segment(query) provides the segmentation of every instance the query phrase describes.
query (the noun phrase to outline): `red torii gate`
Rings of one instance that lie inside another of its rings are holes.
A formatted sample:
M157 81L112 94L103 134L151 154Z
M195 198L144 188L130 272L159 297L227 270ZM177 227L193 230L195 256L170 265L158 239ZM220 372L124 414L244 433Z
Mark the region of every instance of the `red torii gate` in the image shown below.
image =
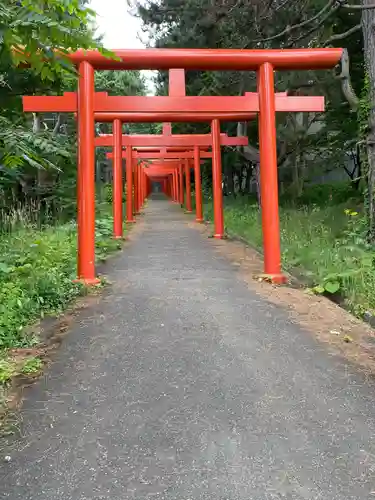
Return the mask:
M192 211L190 180L190 170L191 166L189 160L194 160L194 174L195 188L196 210L196 222L203 222L202 192L201 185L200 169L201 159L207 159L212 158L212 152L208 151L200 151L199 146L194 146L193 150L170 151L164 152L162 148L152 150L148 151L138 150L133 151L132 156L133 160L147 160L162 159L164 165L171 165L165 160L180 160L177 174L179 182L177 189L177 200L182 206L184 202L183 177L185 170L186 184L186 207L188 213ZM109 159L114 159L114 153L106 153L106 157ZM127 152L123 151L122 158L127 158ZM187 160L183 166L182 160ZM155 165L154 160L150 165Z
M162 121L166 121L166 114L205 113L212 118L213 152L213 185L221 184L220 139L220 124L217 113L259 112L259 129L260 139L262 217L264 236L265 271L274 282L282 282L284 278L281 271L278 201L275 111L321 111L322 101L304 109L294 107L295 97L288 97L290 104L282 97L276 98L274 88L274 70L328 69L334 66L341 60L342 49L330 48L325 49L244 50L194 49L171 49L115 50L116 59L108 58L96 50L79 50L68 55L71 61L78 66L80 77L76 106L73 112L78 110L79 122L79 153L78 188L82 196L78 208L78 244L79 248L78 277L88 284L96 282L95 270L94 169L94 112L159 113L166 113ZM201 70L255 70L258 74L258 93L252 96L220 97L137 97L97 96L94 91L94 69L165 69L178 68ZM29 111L61 111L54 105L46 110L45 102L59 97L41 97L34 97L44 109L29 109ZM222 209L222 201L214 195L214 213Z
M143 169L144 175L149 178L158 178L159 181L163 180L164 191L166 195L171 197L173 201L178 202L179 200L178 171L180 166L181 166L179 162L174 161L167 163L162 162L160 163L154 163L150 165Z
M172 164L159 163L161 164L154 164L143 169L147 177L152 177L154 180L157 175L159 182L162 180L165 194L171 198L173 202L178 202L180 193L179 185L178 180L179 178L178 171L181 166L181 163L175 164L175 169L171 168ZM198 222L203 222L203 219Z
M178 182L173 175L173 187L175 192L174 201L179 201L182 207L184 203L183 174L185 170L186 182L186 204L187 212L192 212L190 178L190 169L189 158L194 158L194 171L196 202L196 222L203 222L202 192L201 187L200 158L205 157L213 158L211 153L202 152L202 146L197 145L197 149L193 149L192 153L185 151L181 148L174 146L165 147L154 150L149 147L138 147L134 156L138 159L143 158L150 158L150 155L145 152L157 152L158 154L151 156L154 158L171 159L177 156L171 152L180 150L182 152L178 156L179 160L186 159L185 164L182 163L178 166L177 173ZM185 69L169 69L169 84L168 95L171 97L181 97L186 96ZM156 141L159 138L167 136L172 137L172 123L165 122L163 126L162 136L141 136L137 135L135 139L145 139L145 144L150 144L150 140ZM248 141L247 137L228 138L227 134L221 134L221 145L247 145ZM124 118L123 113L95 113L95 117L115 123L115 120ZM108 136L101 136L101 145L113 145L112 140L118 142L119 140L115 133L115 128L113 125L113 138L109 139ZM224 233L224 221L215 219L215 235L220 236L220 227ZM196 134L188 136L190 145L195 148L197 142L193 139L199 139L207 136ZM114 158L114 169L120 171L121 167L119 159L116 155L107 154L107 158ZM257 117L255 113L249 116L247 113L242 113L239 117L248 119ZM228 114L224 114L221 118L229 119L232 117ZM173 135L174 138L180 141L184 136L179 136ZM122 209L122 204L117 211L114 206L115 213ZM216 213L215 215L223 217L223 213ZM100 140L96 137L96 146ZM196 115L201 120L203 115ZM126 158L129 153L123 153ZM128 188L131 184L127 181ZM127 206L131 205L130 199ZM211 137L210 146L212 145L212 138ZM130 208L126 211L130 214ZM173 115L170 119L173 121ZM108 144L104 142L109 140ZM128 158L127 163L130 162ZM165 186L167 190L167 183Z
M113 134L102 135L95 138L95 146L114 147L114 153L106 157L114 159L114 223L117 237L122 235L122 181L121 177L122 169L121 161L118 155L121 140L122 146L126 146L127 152L121 155L126 157L127 173L127 188L128 192L132 191L130 164L132 160L130 157L131 153L133 158L167 158L194 159L195 154L201 157L212 158L212 154L192 150L190 154L186 152L169 152L169 148L175 149L179 148L210 147L213 142L211 134L173 135L124 135L120 138L121 127L118 123L117 115L113 112ZM225 134L220 134L220 145L235 146L248 144L248 137L229 137ZM222 237L224 233L224 227L223 214L220 212L215 214L215 237ZM133 147L142 147L142 145L163 147L158 154L143 152L132 153ZM190 182L188 186L188 179L190 172L185 164L185 174L187 178L187 211L191 213ZM200 160L198 156L198 164L195 169L196 192L201 191L200 180ZM127 198L126 213L128 222L132 222L132 200ZM201 194L199 192L197 208L197 221L202 222ZM183 194L181 193L180 199L183 205Z
M169 97L182 97L186 96L185 74L185 69L169 69ZM163 123L163 134L158 136L154 135L142 135L132 136L132 146L139 145L144 139L144 144L158 144L167 144L160 139L172 135L171 123ZM195 173L199 175L195 175L196 183L196 198L197 222L203 222L201 188L200 184L200 161L195 167ZM215 211L214 215L215 237L222 237L224 233L224 224L222 211ZM95 139L95 144L102 146L114 146L115 142L119 140L116 136L115 129L113 125L114 134L103 135ZM248 139L238 137L228 138L225 134L221 134L221 145L231 145L235 146L248 144ZM124 113L95 113L95 119L99 117L114 124L116 120L123 118ZM121 167L119 159L116 154L112 156L107 154L107 158L114 158L114 170L120 171ZM116 224L116 219L123 219L120 213L122 209L122 203L118 210L114 206L114 211L120 215L115 216L115 221L114 225L122 229L122 221ZM190 185L187 185L187 212L191 211ZM153 156L153 158L172 158L175 156L167 155L163 156L163 152L168 150L164 147L158 155ZM238 119L249 119L257 116L253 113L250 117L247 113L243 113L235 117ZM193 140L202 137L199 135L189 135L186 138L193 147ZM180 187L181 194L179 198L182 205L183 203L183 181L181 178ZM275 93L276 98L287 97L287 92ZM186 177L190 177L190 170L188 170L188 165L185 164ZM120 187L114 187L114 193L119 192L118 198L120 199ZM306 97L298 100L300 105L306 103ZM138 158L152 158L145 154L137 155ZM184 155L180 154L179 159L191 157L191 155ZM129 144L123 135L122 145ZM219 198L222 195L221 191L214 194ZM128 221L131 216L130 208L128 209ZM244 94L253 96L257 93L248 93ZM184 136L174 136L181 140ZM229 113L225 118L230 119ZM206 157L213 157L209 153ZM119 173L115 178L120 178ZM127 202L131 205L131 199ZM114 196L114 201L116 206L116 201ZM290 105L290 99L287 104Z
M174 100L174 107L183 99L187 99L189 112L195 107L194 113L199 114L202 110L216 116L222 113L227 113L228 103L235 108L241 105L250 107L249 117L259 109L258 93L248 93L243 96L225 97L225 104L221 104L223 98L211 97L146 97L138 97L145 106L146 114L155 107L155 98L162 105L158 107L159 121L164 120L166 113L170 112L168 104L168 99ZM215 229L214 237L222 238L224 234L221 174L220 139L220 130L219 121L216 117L212 122L213 168L214 211ZM33 111L46 111L51 110L51 106L56 111L76 111L76 105L73 98L77 98L76 93L68 93L63 96L33 97L24 97L25 110L29 112L30 100ZM307 111L322 111L324 107L324 98L316 97L286 96L285 93L275 94L275 101L276 109L280 111L292 110ZM125 99L125 107L129 105L130 97L108 96L106 92L94 93L95 109L109 109L113 106L121 109L121 102ZM154 141L156 145L161 143L150 135L149 143ZM263 208L270 206L266 197L263 202ZM280 245L277 251L269 254L280 256ZM90 233L82 231L86 242ZM266 240L268 225L263 225ZM82 205L88 207L93 206L82 201ZM86 210L86 215L83 219L84 223L88 219ZM117 122L118 129L122 128L121 123ZM82 255L82 262L88 262ZM242 118L247 113L242 111ZM83 193L79 189L79 195ZM85 194L89 195L89 189ZM94 234L92 240L94 246ZM217 111L212 111L213 107ZM190 140L187 136L186 141ZM275 214L278 215L278 209ZM95 117L99 114L95 113Z
M230 146L247 145L249 140L245 137L229 137L218 130L220 138L217 144L217 150L213 157L213 166L217 172L213 177L214 200L218 200L214 212L215 232L214 237L223 238L224 231L223 209L221 199L222 194L221 177L221 161L220 144ZM45 112L52 109L56 112L77 112L77 103L78 95L72 91L60 96L23 96L24 111ZM155 145L187 145L194 146L191 135L173 136L138 135L132 136L124 136L123 145L135 146L144 144ZM113 146L116 166L114 170L115 183L114 198L118 200L116 204L119 208L122 198L122 185L120 186L122 170L120 160L120 147L119 143L114 144L113 136L109 134L95 138L95 146ZM242 112L234 116L227 113L196 113L189 113L189 119L196 121L201 121L209 116L225 119L252 118L256 115L251 112ZM95 111L94 116L96 120L103 119L113 122L113 130L116 135L120 136L124 114L116 112L107 112L104 116ZM199 146L210 146L216 143L212 134L200 134L194 142ZM114 221L116 238L122 236L122 202ZM129 157L127 163L128 193L132 193L132 164ZM127 196L127 222L134 222L132 205L132 199ZM108 96L107 92L96 92L93 97L100 102L104 102L103 107L107 99L111 100L113 96ZM87 249L89 245L84 245L87 241L89 234L82 229L82 239L79 238L79 250L81 240L83 250ZM169 115L165 113L152 114L154 121L164 121ZM86 210L83 219L78 218L78 231L80 236L80 229L86 221L90 221ZM78 269L82 268L87 260L84 253L79 252ZM78 207L90 207L90 204L81 202L82 192L78 187ZM135 199L135 212L139 211L139 200ZM195 172L199 168L200 177L200 161L196 161L195 166ZM133 114L126 113L127 119L131 123ZM203 220L203 216L198 216L199 221ZM88 189L86 195L91 194ZM185 173L190 174L186 168ZM130 154L131 148L127 147Z
M96 120L111 121L113 124L113 137L108 135L95 139L96 145L107 146L114 146L117 140L117 151L119 148L119 139L116 133L119 129L118 120L120 119L124 120L123 113L95 113ZM185 69L169 69L169 83L168 96L173 97L186 96ZM203 222L202 195L201 190L200 167L199 158L194 166L195 177L197 222ZM190 171L187 162L184 170L182 165L178 170L179 183L178 187L179 195L179 200L182 206L184 202L183 183L183 171L185 170L186 178L190 180L187 184L187 211L191 213ZM172 137L172 123L163 123L163 130L162 135L139 135L131 137L140 143L143 138L145 144L152 145L150 143L164 145L157 139L162 139L166 136ZM189 143L193 148L195 144L199 145L199 139L208 138L211 146L212 142L211 136L195 134L190 136L174 135L173 138L180 144L183 139L188 139ZM248 144L248 137L238 138L230 138L225 134L221 134L221 145L231 145L235 146ZM120 162L119 155L113 155L114 160L113 165L114 171L122 172L122 166ZM224 233L224 221L215 219L215 235L220 236L220 227ZM120 201L117 201L118 209L114 208L114 212L119 214L114 218L122 220L122 203L119 207ZM132 217L131 208L132 203L130 199L127 202L127 217L128 221ZM175 150L179 147L170 146L159 149L160 153ZM241 114L248 119L256 117L256 113L249 116L245 113ZM120 200L120 187L118 186L113 188L115 193L118 191L118 197ZM131 181L130 177L127 181L128 190L132 191L131 186ZM123 136L122 143L129 148L129 143ZM122 224L114 222L114 226L122 229ZM226 113L222 118L229 118ZM130 164L130 156L126 162ZM121 176L118 172L116 179ZM201 119L202 115L195 115ZM173 158L166 154L166 158ZM224 214L215 214L222 217ZM143 155L137 155L139 159ZM130 168L127 175L130 176ZM116 206L116 201L114 196L114 203ZM142 148L144 152L147 148ZM135 146L134 141L132 146Z

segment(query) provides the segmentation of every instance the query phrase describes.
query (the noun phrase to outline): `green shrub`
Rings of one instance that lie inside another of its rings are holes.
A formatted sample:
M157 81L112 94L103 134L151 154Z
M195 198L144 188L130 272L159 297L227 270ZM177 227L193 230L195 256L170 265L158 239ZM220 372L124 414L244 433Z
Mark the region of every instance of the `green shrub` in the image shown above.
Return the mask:
M21 369L21 372L26 375L34 374L39 372L41 369L43 365L42 360L39 358L34 356L25 360Z
M62 311L74 298L83 293L85 289L82 285L72 282L76 275L77 233L75 223L70 223L62 226L52 227L42 230L27 228L0 236L0 349L11 347L20 347L29 345L33 341L25 332L25 327L45 314ZM112 217L105 214L96 219L96 255L99 260L108 253L120 247L120 243L112 238Z
M302 194L297 198L292 198L288 192L281 196L280 197L280 204L287 206L293 205L300 206L311 206L313 205L321 207L328 206L332 206L345 203L360 202L363 200L363 193L360 191L355 189L352 183L346 182L345 183L321 184L306 186Z
M113 191L112 184L105 184L103 188L104 201L107 203L112 203L113 201Z
M345 205L315 207L280 207L280 226L283 268L289 270L298 268L301 275L305 275L315 288L316 293L339 294L345 298L347 304L356 314L360 315L367 310L375 311L375 274L374 270L375 254L372 247L367 242L367 220L361 213L350 209ZM251 204L240 198L228 198L225 203L225 225L228 233L240 236L262 250L262 232L260 211L256 204ZM211 221L213 215L212 202L205 202L205 216Z

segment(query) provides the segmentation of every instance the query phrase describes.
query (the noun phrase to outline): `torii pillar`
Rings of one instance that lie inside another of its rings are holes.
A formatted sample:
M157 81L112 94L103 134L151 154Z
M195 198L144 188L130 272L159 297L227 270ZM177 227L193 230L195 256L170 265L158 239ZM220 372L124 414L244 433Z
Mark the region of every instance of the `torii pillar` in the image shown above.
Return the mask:
M191 214L192 210L191 189L190 166L191 167L189 159L185 159L185 169L186 189L186 211Z
M95 145L94 140L95 136L94 119L94 69L91 63L87 61L81 61L78 66L79 77L78 88L78 152L79 156L77 178L77 207L78 247L77 270L78 280L87 285L99 284L100 280L96 277L95 266Z
M183 167L182 162L179 166L178 170L179 174L179 186L180 184L179 191L180 196L179 201L181 208L184 204L184 178Z
M134 216L133 209L133 198L134 200L133 191L133 187L134 189L133 182L134 178L133 177L133 160L132 147L127 145L126 150L126 185L127 189L126 202L126 223L136 223Z
M277 160L276 135L275 99L274 82L274 70L272 65L268 63L263 63L260 67L258 74L259 109L259 138L261 166L260 171L261 201L262 224L263 230L264 265L266 272L271 276L274 283L282 283L286 281L285 275L281 274L281 258L280 237L278 203L278 183Z
M113 201L114 237L120 240L123 236L123 212L122 208L123 204L122 202L123 192L122 165L122 124L121 120L117 119L113 121L113 134L114 138L113 157Z
M196 222L201 223L205 220L203 218L202 195L201 179L200 160L200 150L198 146L194 146L194 169L195 185L196 207Z
M214 238L221 239L224 237L224 216L223 203L222 180L221 150L220 143L220 122L218 119L214 119L211 124L212 142L212 168L213 190L214 225Z

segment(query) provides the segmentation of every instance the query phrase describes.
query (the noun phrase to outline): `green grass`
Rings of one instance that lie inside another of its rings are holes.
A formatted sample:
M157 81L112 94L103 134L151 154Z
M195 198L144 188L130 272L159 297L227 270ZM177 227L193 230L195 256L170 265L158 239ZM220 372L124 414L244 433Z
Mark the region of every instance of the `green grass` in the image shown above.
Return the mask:
M59 313L78 296L86 292L82 285L73 283L76 273L77 237L76 224L72 222L67 224L41 229L30 227L15 228L10 232L0 235L0 352L9 348L28 347L37 341L27 333L27 327L46 314ZM112 218L107 204L101 204L98 209L96 225L96 257L98 261L103 260L111 252L120 248L121 244L112 238Z
M0 359L0 389L6 389L9 382L16 376L22 374L27 376L39 374L43 366L43 361L37 356L22 356L22 352L17 356L8 355L6 351L2 351ZM4 396L1 391L0 395Z
M21 372L26 375L29 375L39 373L42 368L43 364L41 359L36 356L34 356L25 360L21 369Z
M351 202L345 204L307 207L280 207L280 224L283 266L285 270L297 269L300 275L304 276L315 286L318 293L337 292L341 294L352 311L361 316L366 310L375 311L375 277L373 264L375 255L372 248L366 243L365 236L366 222L359 212L345 210L351 207ZM248 199L240 197L225 200L225 223L228 234L240 236L257 248L262 249L261 217L257 205ZM212 202L205 204L205 217L212 221Z

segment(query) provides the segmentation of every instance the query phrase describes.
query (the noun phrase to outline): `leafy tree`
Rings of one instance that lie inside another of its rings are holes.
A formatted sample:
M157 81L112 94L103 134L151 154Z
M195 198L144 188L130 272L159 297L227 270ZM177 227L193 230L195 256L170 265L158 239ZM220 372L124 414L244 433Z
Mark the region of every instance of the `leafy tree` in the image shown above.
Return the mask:
M66 150L54 147L53 143L39 137L35 140L33 134L23 127L25 120L22 111L20 96L25 93L51 92L61 89L67 73L74 75L74 69L64 55L68 48L85 48L97 46L90 28L94 13L78 0L67 2L63 0L51 0L47 2L39 0L4 0L0 6L0 102L2 106L2 114L0 118L0 164L7 166L21 166L26 164L40 168L50 168L53 164L47 157L60 153L66 158ZM30 69L22 69L26 64ZM59 55L55 50L59 49Z
M59 93L76 88L77 77L76 70L65 56L67 51L82 48L97 48L107 55L112 55L103 49L100 42L94 39L94 25L95 13L87 7L87 1L46 0L4 0L0 6L0 186L1 195L0 213L3 218L18 205L32 205L38 214L43 207L63 212L68 216L76 209L73 200L75 193L76 159L76 124L74 118L64 115L47 114L43 116L34 115L32 120L22 112L21 95Z
M137 3L138 14L156 47L243 48L280 48L309 46L341 46L344 42L351 59L350 67L348 57L342 66L340 76L332 71L314 72L310 71L276 74L276 90L292 93L323 94L327 101L327 109L323 116L302 117L294 115L278 116L278 145L279 177L283 187L293 190L295 196L300 195L305 182L331 168L341 167L351 177L356 178L360 172L347 169L348 156L352 155L359 166L360 158L356 144L360 138L357 114L358 98L364 83L363 58L363 14L374 11L370 9L362 10L362 5L349 5L347 1L321 0L294 1L276 0L265 2L258 0L187 0L163 0ZM256 89L255 73L245 72L187 72L187 93L193 95L234 95ZM239 190L249 187L249 177L257 171L257 157L256 150L241 152L240 161L225 162L224 179L232 186L234 175ZM246 128L252 143L257 148L257 125L251 122ZM160 73L158 93L167 93L167 78L165 73ZM233 134L233 124L222 125L226 131Z

